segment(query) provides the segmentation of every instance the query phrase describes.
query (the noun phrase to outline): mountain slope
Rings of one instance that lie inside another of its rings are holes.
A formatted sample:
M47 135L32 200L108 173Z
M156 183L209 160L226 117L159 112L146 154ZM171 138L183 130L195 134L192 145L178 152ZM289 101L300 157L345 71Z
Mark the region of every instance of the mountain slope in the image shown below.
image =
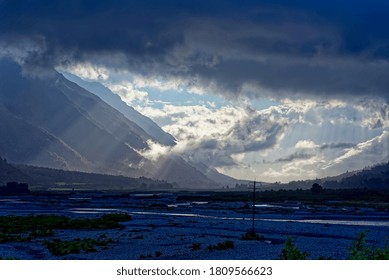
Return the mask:
M233 186L239 181L220 173L215 170L210 168L203 163L199 163L187 162L177 157L174 158L166 157L161 159L159 163L156 163L154 177L174 182L184 182L185 186L197 188L201 187L196 181L201 181L203 188L207 186L209 187L223 185L228 185ZM165 132L155 123L149 118L141 114L122 100L119 96L98 82L88 82L72 74L65 72L61 72L65 77L78 85L95 94L108 104L110 105L119 111L130 120L136 123L150 135L153 140L163 145L172 146L176 144L175 139L173 136ZM177 170L181 169L185 166L185 172L177 172Z
M237 184L246 183L242 180L238 180L236 179L220 173L215 169L209 167L203 163L195 163L191 162L190 164L210 179L224 186L234 187Z
M175 140L173 136L169 134L164 131L155 123L149 118L141 114L132 107L125 103L119 96L115 94L110 90L101 84L97 82L89 82L67 72L63 72L63 75L69 80L77 84L81 87L96 95L109 105L116 109L120 112L127 118L135 123L143 129L147 133L151 136L153 140L163 145L171 146L175 145Z
M6 139L0 140L0 150L7 159L14 162L34 164L42 166L88 171L94 171L108 173L123 173L131 175L143 174L136 171L143 159L136 150L148 148L146 141L151 137L134 123L130 121L117 111L86 90L67 80L61 75L55 72L43 78L33 78L22 74L21 69L18 65L9 61L1 61L0 66L0 113L2 118L0 135L7 135ZM14 146L14 150L9 148Z
M221 187L219 183L212 180L205 175L197 169L178 156L165 156L167 157L160 158L158 162L155 163L155 170L153 174L153 177L165 180L169 182L177 182L181 187L194 189L217 188Z
M180 184L188 188L193 188L220 187L220 185L235 185L236 180L230 177L220 174L215 170L211 169L204 164L194 164L186 161L178 157L173 157L165 156L147 170L149 171L148 175L159 179L166 180L170 182L180 182ZM155 123L149 118L141 114L122 100L120 97L98 82L88 82L72 74L65 72L61 72L65 77L75 83L96 95L104 101L119 111L130 120L136 123L150 135L154 141L163 145L172 146L176 144L174 137L164 131Z
M194 187L199 188L220 186L180 158L174 158L167 156L157 162L151 161L143 157L139 151L149 148L148 141L155 139L138 125L127 118L121 113L90 92L74 83L69 81L62 75L54 71L49 72L44 75L34 75L26 74L19 65L8 60L0 60L0 136L0 155L13 163L27 164L44 167L136 177L143 176L175 182L184 187Z

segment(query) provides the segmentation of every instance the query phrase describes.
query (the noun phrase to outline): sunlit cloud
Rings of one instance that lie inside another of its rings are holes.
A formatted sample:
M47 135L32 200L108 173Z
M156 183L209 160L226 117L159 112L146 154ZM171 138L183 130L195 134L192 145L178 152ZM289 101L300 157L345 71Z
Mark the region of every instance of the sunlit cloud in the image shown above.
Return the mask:
M215 108L206 105L190 106L165 105L162 109L147 107L143 112L156 120L163 120L165 130L175 136L179 145L168 152L181 155L189 160L206 162L220 171L239 178L256 177L272 181L287 181L292 179L309 178L332 175L355 168L363 168L365 163L363 159L370 145L381 145L380 154L377 159L381 161L388 157L389 151L384 149L387 137L382 128L374 128L370 126L364 126L364 121L368 118L374 118L376 112L367 110L359 110L359 105L347 104L335 101L328 102L294 102L288 101L276 106L271 106L265 109L255 110L243 103L239 106L230 106ZM355 164L352 159L358 154L362 154ZM305 134L300 134L299 126ZM311 131L314 126L317 132Z
M301 140L295 144L295 148L298 149L313 149L318 147L320 146L316 144L312 141L308 140Z
M140 90L135 88L132 83L126 82L119 84L114 84L108 83L104 84L113 92L119 95L123 101L130 105L134 103L136 102L134 101L143 102L147 102L148 93L145 91Z
M60 70L64 70L77 76L85 80L92 81L98 81L103 82L108 80L110 73L109 69L105 67L96 65L91 63L79 63L75 64L67 65L66 68L62 67L59 67Z

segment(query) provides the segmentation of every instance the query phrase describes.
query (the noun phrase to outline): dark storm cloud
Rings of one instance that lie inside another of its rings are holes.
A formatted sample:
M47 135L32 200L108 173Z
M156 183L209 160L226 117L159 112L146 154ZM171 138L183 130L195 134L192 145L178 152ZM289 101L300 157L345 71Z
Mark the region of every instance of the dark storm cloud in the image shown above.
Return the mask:
M283 163L288 162L292 162L296 160L306 159L310 159L310 158L314 157L314 155L300 152L296 152L296 153L290 155L286 157L277 159L275 162L281 162Z
M225 1L139 1L112 0L108 1L71 1L27 0L23 1L0 1L0 46L7 55L20 53L19 47L29 54L23 56L24 62L42 67L87 61L125 69L144 75L159 75L167 78L176 77L205 87L210 86L232 98L236 98L237 94L264 94L284 97L293 94L298 97L313 96L337 97L374 95L389 99L389 28L389 4L385 1L295 1ZM247 85L255 89L254 93L245 91Z
M249 117L243 121L238 123L230 129L225 138L228 139L228 143L225 148L233 153L254 152L268 149L274 147L278 142L287 125L287 124L282 121L277 122L272 120L265 116L257 115L259 116Z
M173 45L179 43L180 37L162 33L166 28L166 21L158 14L163 12L153 11L152 6L142 3L148 1L6 1L1 4L2 15L1 19L2 23L0 28L3 40L17 41L20 37L43 37L46 50L41 56L31 56L30 60L37 60L41 63L56 64L67 58L83 60L85 55L92 54L123 52L131 56L137 56L141 59L147 56L157 56L164 53ZM150 42L158 42L151 46Z
M330 149L348 149L356 146L356 144L350 143L341 142L337 143L329 143L321 145L320 148L321 150Z

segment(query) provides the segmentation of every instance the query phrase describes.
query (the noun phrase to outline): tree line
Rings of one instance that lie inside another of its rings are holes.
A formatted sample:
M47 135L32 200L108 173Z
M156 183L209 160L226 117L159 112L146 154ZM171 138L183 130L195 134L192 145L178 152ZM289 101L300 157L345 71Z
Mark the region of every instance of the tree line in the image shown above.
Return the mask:
M30 193L29 186L28 184L24 183L13 182L9 182L5 184L7 185L0 186L0 195L11 195L22 194L26 194Z

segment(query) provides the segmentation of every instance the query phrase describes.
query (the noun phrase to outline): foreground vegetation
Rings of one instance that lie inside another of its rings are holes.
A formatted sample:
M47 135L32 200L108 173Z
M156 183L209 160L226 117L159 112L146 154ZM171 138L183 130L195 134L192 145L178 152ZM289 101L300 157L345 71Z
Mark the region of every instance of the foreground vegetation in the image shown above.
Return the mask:
M68 229L79 230L90 230L115 229L121 229L125 227L119 223L131 220L131 216L124 214L107 214L93 219L72 219L66 216L48 215L26 216L0 216L0 243L15 242L27 242L39 237L48 237L54 235L54 230L64 230Z
M131 220L131 216L124 214L106 214L99 217L91 219L87 218L72 219L66 216L52 215L14 216L0 216L0 231L3 233L24 233L30 231L38 230L40 231L58 229L104 229L123 228L123 226L119 223Z
M296 247L292 240L292 238L288 237L285 243L285 247L283 248L282 252L279 256L279 259L284 260L303 260L307 259L309 253L301 251L300 249Z
M234 244L233 241L228 240L221 242L214 245L210 245L205 249L210 251L217 250L225 250L232 249L234 248Z
M0 217L0 243L13 242L28 242L40 237L45 237L37 241L47 248L52 255L61 257L69 254L90 253L100 250L109 249L109 244L118 242L108 237L104 234L100 234L97 238L82 238L66 239L52 238L55 234L56 229L90 230L113 229L120 229L124 227L119 222L129 221L131 217L125 214L107 214L93 219L71 219L67 217L51 215L47 216L28 216L24 217L16 216ZM375 245L369 245L366 240L367 232L360 232L349 247L348 256L349 260L389 260L389 237L387 242L382 248ZM309 258L309 254L299 249L295 244L292 238L288 237L285 242L284 247L278 257L280 260L304 260ZM227 240L216 244L212 244L202 249L200 243L194 243L189 248L193 251L205 250L208 251L217 251L232 250L236 247L233 241ZM264 236L256 234L253 230L243 234L240 239L247 242L262 242L266 240ZM139 259L158 258L163 254L157 250L154 254L141 255ZM330 257L322 256L318 259L330 259Z
M370 246L368 246L366 242L366 235L367 235L366 231L358 234L357 238L354 241L349 251L349 258L352 260L389 260L389 238L388 238L387 242L384 247L385 248L381 248Z
M44 244L51 253L55 256L63 256L69 254L77 254L83 252L88 253L97 251L96 247L104 249L108 249L107 245L114 242L112 239L104 237L105 236L101 236L96 239L90 238L86 238L82 239L78 238L70 240L63 240L57 239L44 241Z
M382 248L372 246L368 246L366 242L366 232L361 232L353 242L349 249L349 260L389 260L389 242ZM304 260L308 258L309 254L300 250L294 243L292 238L288 237L286 241L283 249L281 254L279 255L279 259L284 260ZM318 259L330 259L327 257L321 257Z

